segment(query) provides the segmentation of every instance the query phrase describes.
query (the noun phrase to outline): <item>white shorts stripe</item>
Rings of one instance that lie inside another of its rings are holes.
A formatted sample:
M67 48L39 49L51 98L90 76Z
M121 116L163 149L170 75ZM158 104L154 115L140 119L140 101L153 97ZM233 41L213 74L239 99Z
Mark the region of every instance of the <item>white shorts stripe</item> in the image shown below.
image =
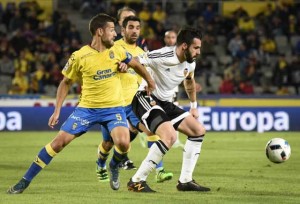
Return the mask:
M186 117L190 115L190 113L188 112L186 112L177 117L171 120L172 124L174 125L175 124Z

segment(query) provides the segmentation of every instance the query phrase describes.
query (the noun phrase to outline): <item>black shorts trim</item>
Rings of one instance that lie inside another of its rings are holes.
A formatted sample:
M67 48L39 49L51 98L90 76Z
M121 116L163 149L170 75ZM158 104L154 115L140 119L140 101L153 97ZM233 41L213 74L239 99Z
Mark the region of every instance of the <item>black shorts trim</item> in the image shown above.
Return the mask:
M150 131L154 133L158 126L162 123L166 121L171 121L175 129L177 129L182 120L189 115L189 113L177 106L171 102L166 101L162 101L157 98L153 95L149 96L147 95L146 91L138 91L135 95L132 102L133 111L136 115Z

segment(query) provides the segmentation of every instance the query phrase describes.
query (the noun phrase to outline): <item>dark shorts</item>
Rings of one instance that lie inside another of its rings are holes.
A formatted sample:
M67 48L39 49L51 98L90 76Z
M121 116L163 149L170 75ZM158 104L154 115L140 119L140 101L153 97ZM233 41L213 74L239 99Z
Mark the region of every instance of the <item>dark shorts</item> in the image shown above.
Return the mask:
M136 115L149 130L154 133L160 124L166 121L171 121L175 129L177 129L182 120L190 114L186 111L173 104L172 102L158 100L154 95L148 96L147 95L146 91L138 91L135 95L133 99L132 104L133 111Z

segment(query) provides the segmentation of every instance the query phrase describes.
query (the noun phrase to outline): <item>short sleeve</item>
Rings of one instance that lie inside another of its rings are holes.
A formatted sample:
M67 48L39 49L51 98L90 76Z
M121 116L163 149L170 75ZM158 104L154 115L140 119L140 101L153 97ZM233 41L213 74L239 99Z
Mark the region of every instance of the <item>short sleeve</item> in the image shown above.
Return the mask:
M153 61L152 59L148 57L148 53L150 52L146 52L140 55L138 55L138 59L140 63L147 67L152 67L153 65Z
M115 45L114 48L115 52L118 53L120 61L126 63L126 64L130 62L132 59L132 55L128 52L126 50L123 46L119 45Z
M62 71L62 74L66 77L75 81L78 79L79 62L79 57L76 56L76 53L73 53L66 64Z

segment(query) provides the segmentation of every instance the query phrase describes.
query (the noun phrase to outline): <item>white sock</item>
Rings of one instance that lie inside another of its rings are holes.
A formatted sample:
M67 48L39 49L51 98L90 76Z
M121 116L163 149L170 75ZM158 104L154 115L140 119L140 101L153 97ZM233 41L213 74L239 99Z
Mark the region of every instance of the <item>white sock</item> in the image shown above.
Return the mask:
M185 183L190 182L193 178L192 179L193 172L197 162L198 158L200 154L202 145L202 140L201 142L197 141L192 141L188 139L187 139L184 147L183 154L183 159L181 172L179 180L181 183Z
M147 178L151 171L156 168L156 166L162 159L164 155L168 150L169 149L165 149L166 146L161 145L159 142L158 143L154 143L150 148L148 153L146 157L143 161L142 163L135 174L132 178L132 180L133 182L146 181ZM160 149L158 146L158 145L161 147Z

